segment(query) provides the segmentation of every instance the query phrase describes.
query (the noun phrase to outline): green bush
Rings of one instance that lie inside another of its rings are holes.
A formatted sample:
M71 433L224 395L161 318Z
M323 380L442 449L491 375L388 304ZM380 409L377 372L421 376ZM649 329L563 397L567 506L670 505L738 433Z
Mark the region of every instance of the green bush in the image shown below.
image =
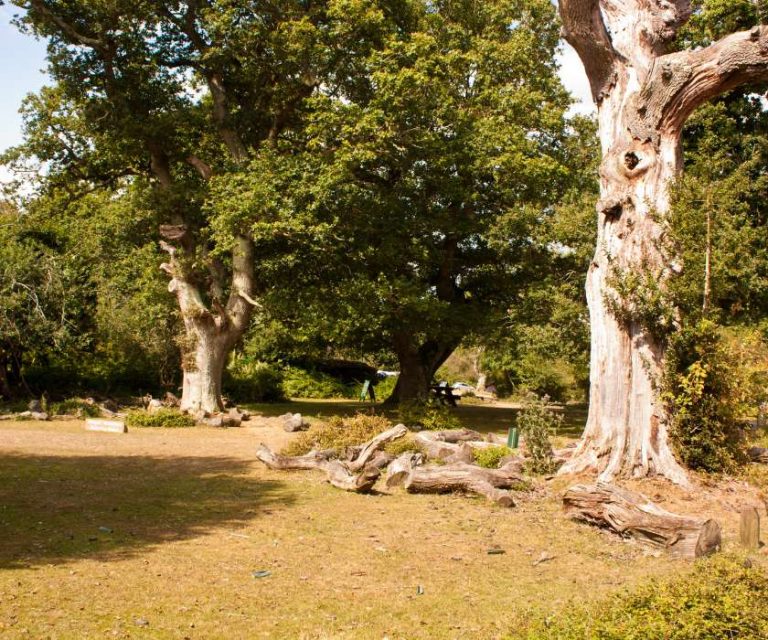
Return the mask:
M555 413L547 408L548 397L540 398L531 394L527 398L517 418L516 424L524 441L528 454L526 465L527 470L533 473L544 474L552 473L556 467L553 457L552 445L549 438L551 433L556 433L563 421L563 416Z
M718 556L697 562L693 571L683 576L653 581L633 591L619 594L605 602L587 608L575 607L553 621L537 623L525 636L528 640L716 640L732 639L756 640L768 637L768 574L761 568L734 556Z
M420 453L425 454L423 447L415 440L413 435L409 433L404 437L398 439L386 444L383 449L385 452L397 457L405 453Z
M670 339L662 382L662 396L671 420L671 437L679 457L688 467L713 472L729 471L744 460L743 443L738 419L744 386L740 384L740 365L734 362L716 324L708 320L701 320L676 332Z
M355 385L345 385L337 379L324 373L316 371L309 371L295 367L284 367L283 372L283 391L290 398L314 398L318 399L339 398L356 398L361 390Z
M416 427L426 430L451 430L464 428L461 420L451 408L430 397L427 402L413 402L401 404L398 408L399 420L410 428Z
M78 417L99 417L101 414L101 410L95 403L86 401L78 398L71 398L58 402L50 403L49 412L52 415L74 415Z
M473 454L474 460L476 464L484 468L495 469L499 467L501 460L505 457L510 455L512 451L509 447L501 445L479 449L474 449Z
M246 358L242 358L234 362L230 367L224 381L224 390L239 402L279 402L286 399L283 385L284 379L283 374L276 366L263 362Z
M196 424L195 420L190 416L181 413L175 409L163 408L151 413L145 410L140 410L129 412L126 417L126 425L129 427L161 427L165 428L184 427L190 427Z
M313 424L309 430L301 433L283 449L282 454L290 456L301 456L313 450L335 450L338 454L342 454L346 448L360 445L392 427L392 423L386 417L359 413L349 417L334 416L326 422Z

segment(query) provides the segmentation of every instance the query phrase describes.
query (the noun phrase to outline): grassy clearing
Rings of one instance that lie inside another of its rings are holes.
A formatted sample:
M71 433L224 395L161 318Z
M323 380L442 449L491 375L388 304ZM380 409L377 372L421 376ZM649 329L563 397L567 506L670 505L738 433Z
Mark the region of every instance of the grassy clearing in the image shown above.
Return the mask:
M310 400L296 399L290 402L269 404L264 403L248 405L248 408L269 417L276 417L288 412L299 412L306 416L321 419L333 416L351 416L359 412L382 414L397 423L399 417L397 411L385 409L381 404L372 405L367 403L344 400ZM454 410L464 426L483 432L507 433L508 428L515 425L516 418L521 409L520 405L501 402L493 404L489 403L468 403L460 401L459 406ZM556 408L564 414L564 423L558 431L557 436L565 438L575 438L581 435L586 421L587 410L585 405L569 405Z
M357 639L498 638L523 636L538 621L574 607L601 601L625 586L632 588L654 576L689 573L689 564L647 554L643 549L562 518L555 483L551 495L506 511L482 500L456 496L417 496L396 492L365 496L342 493L323 482L322 474L269 472L251 456L260 441L278 450L294 437L283 432L278 421L266 418L239 429L219 430L197 427L175 430L144 428L124 435L83 432L82 422L0 424L0 635L4 638L328 638ZM727 545L732 546L738 524L738 511L715 511L722 501L704 502L674 491L665 507L687 513L707 512L724 522ZM486 553L496 545L507 551L501 556ZM554 559L536 565L543 551ZM270 571L266 578L253 578L253 571Z

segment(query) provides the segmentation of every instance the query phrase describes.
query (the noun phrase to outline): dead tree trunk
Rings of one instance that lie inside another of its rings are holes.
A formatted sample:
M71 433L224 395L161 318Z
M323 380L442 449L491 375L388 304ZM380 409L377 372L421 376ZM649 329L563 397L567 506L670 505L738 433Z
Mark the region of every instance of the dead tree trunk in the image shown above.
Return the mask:
M371 490L380 476L381 472L378 468L372 465L364 468L358 473L352 473L341 461L329 459L321 453L313 452L303 456L293 457L282 456L274 453L262 444L257 451L256 457L268 467L273 470L320 470L326 472L326 479L331 485L346 491L364 493Z
M492 470L464 463L436 465L413 466L413 454L405 454L390 464L390 473L387 483L389 487L401 484L409 493L447 493L460 491L479 494L502 506L511 507L515 505L514 496L508 489L521 486L524 482L522 477L514 470L506 468Z
M600 483L596 486L577 485L568 489L563 498L566 514L573 519L609 529L620 535L633 538L644 544L663 548L679 558L695 558L709 554L719 549L721 544L721 532L719 524L713 520L682 516L665 511L641 495L607 484Z
M565 38L575 47L585 67L597 106L602 153L597 250L589 271L586 290L590 311L592 332L590 409L584 436L573 458L562 467L561 474L595 470L603 481L619 475L636 476L661 475L683 485L688 477L673 455L668 444L668 417L654 387L664 360L664 334L674 322L675 309L651 310L643 308L643 294L620 298L616 284L631 277L637 287L664 299L666 279L681 266L663 251L664 215L668 209L668 183L682 171L681 134L684 123L698 105L741 84L768 78L768 26L733 34L706 48L668 53L677 33L691 16L691 0L648 2L641 0L561 0L559 4Z
M348 462L332 459L333 453L311 452L303 456L292 457L275 454L262 444L257 451L256 457L271 469L278 470L308 470L315 469L325 471L328 483L343 490L361 493L369 492L373 487L380 476L382 467L392 459L386 454L380 455L380 449L387 443L407 435L408 429L403 425L398 425L375 437L358 448L354 459Z

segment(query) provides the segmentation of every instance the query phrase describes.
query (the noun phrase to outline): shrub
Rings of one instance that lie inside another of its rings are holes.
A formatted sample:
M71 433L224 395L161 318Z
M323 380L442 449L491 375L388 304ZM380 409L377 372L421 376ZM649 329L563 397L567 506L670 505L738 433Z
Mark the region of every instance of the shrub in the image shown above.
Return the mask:
M354 385L346 385L330 375L316 371L310 371L294 367L285 367L283 371L284 376L283 385L284 392L288 397L297 398L316 398L320 399L333 398L355 398L359 393L359 389Z
M512 453L512 450L506 446L496 446L479 449L474 449L473 456L476 464L482 467L492 469L498 468L502 459Z
M99 417L101 414L101 410L94 402L90 402L77 398L70 398L59 402L51 403L49 408L51 415L74 415L78 417Z
M549 437L551 433L556 433L563 420L563 416L555 413L547 408L548 397L540 398L531 394L527 398L522 409L518 415L516 423L528 451L527 468L531 473L545 474L553 472L556 467L553 458L553 451Z
M738 557L721 555L697 562L692 572L685 576L653 581L631 592L622 593L597 606L571 609L552 623L540 623L528 632L527 640L592 640L644 640L648 639L685 640L755 639L768 637L768 574L761 568L751 566Z
M412 434L408 434L404 437L398 439L386 444L384 447L384 451L396 457L397 457L405 453L420 453L425 454L423 447L415 440Z
M282 372L273 365L260 361L247 358L243 358L232 365L228 371L224 384L225 390L240 402L279 402L285 400L283 385L284 380Z
M303 455L313 450L335 450L338 454L342 454L346 448L359 445L371 439L380 433L391 428L392 424L386 417L359 413L349 417L334 416L326 422L313 424L308 431L303 432L283 449L282 454L292 456Z
M708 320L701 320L676 332L670 339L662 382L662 396L671 420L670 435L680 459L691 468L714 472L730 471L744 459L743 445L738 417L741 404L742 387L737 364L733 362L730 353L715 324Z
M464 428L461 420L451 408L432 398L425 402L413 402L401 404L398 409L399 420L410 428L417 427L426 430L450 430Z
M161 427L165 428L182 427L190 427L196 424L195 420L190 416L181 413L175 409L163 408L151 413L145 410L140 410L129 412L126 417L126 425L129 427Z

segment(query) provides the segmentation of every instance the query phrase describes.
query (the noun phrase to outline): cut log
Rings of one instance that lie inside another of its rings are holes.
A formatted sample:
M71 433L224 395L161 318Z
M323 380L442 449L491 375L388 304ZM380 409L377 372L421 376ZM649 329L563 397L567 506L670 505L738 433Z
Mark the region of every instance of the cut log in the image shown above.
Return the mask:
M463 442L458 444L455 452L451 455L445 458L444 461L448 464L464 463L469 464L474 463L473 445L468 442Z
M321 470L325 472L327 481L335 487L348 491L363 493L370 491L380 476L381 471L372 465L365 466L359 473L352 473L345 464L337 460L330 460L327 453L311 452L303 456L292 457L275 454L262 443L255 456L269 468L275 470Z
M749 457L751 461L759 463L768 463L768 448L758 447L751 447L747 452Z
M457 491L461 491L479 494L498 504L508 507L515 506L514 497L511 492L506 490L517 486L523 482L523 478L515 472L509 469L493 470L463 463L458 463L450 465L432 465L412 467L403 480L403 485L409 493L445 493Z
M300 413L292 414L288 413L281 416L284 422L283 428L287 432L291 433L308 429L309 425L307 421L305 421Z
M363 444L354 460L347 465L350 471L354 473L363 468L371 458L376 451L386 444L397 439L404 437L408 432L407 427L401 423L392 428L379 434L369 441Z
M386 484L387 488L391 488L402 485L410 474L414 466L422 464L424 455L415 453L404 453L393 461L388 467L388 474Z
M444 460L454 455L458 452L458 445L435 439L433 434L429 432L419 432L414 438L416 442L425 453L428 458L435 459Z
M382 471L390 465L394 461L395 457L391 454L384 451L377 451L370 459L367 466L373 467Z
M484 440L484 436L479 432L467 429L460 429L456 430L452 430L429 432L430 437L435 440L442 441L455 444L463 442L474 441L480 441Z
M677 515L664 510L640 494L605 483L595 485L577 485L568 489L563 498L565 512L570 518L608 529L623 536L635 539L641 543L665 549L673 556L684 558L695 558L708 555L719 549L721 544L721 526L714 520Z

